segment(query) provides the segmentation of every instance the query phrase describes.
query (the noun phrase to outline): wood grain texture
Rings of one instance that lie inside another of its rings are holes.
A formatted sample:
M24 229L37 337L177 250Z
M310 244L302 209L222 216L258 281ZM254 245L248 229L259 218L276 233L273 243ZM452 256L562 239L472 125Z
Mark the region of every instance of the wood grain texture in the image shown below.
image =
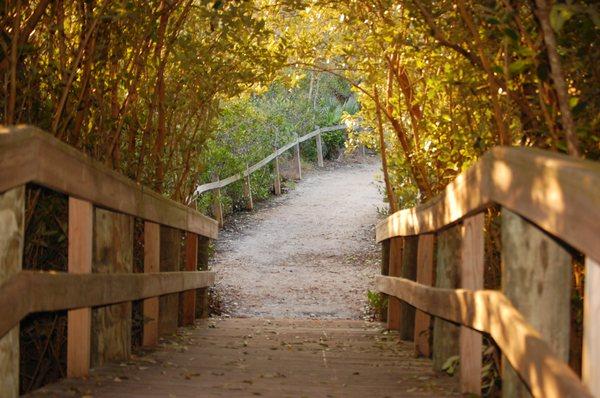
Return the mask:
M461 283L462 289L475 290L484 289L484 226L485 219L484 212L465 219L462 226ZM482 353L482 334L467 327L461 325L460 332L460 383L461 393L481 395Z
M440 232L437 237L437 251L436 278L435 287L457 289L460 285L461 241L461 225L452 227ZM435 370L442 371L443 366L447 360L451 357L459 355L459 342L460 328L456 325L439 318L435 318L434 322L432 343L433 345L433 365Z
M96 398L170 397L262 397L266 398L331 397L361 398L368 397L459 397L456 379L433 373L429 359L414 358L411 343L399 341L382 334L384 325L379 323L346 320L250 319L215 319L199 322L196 328L186 330L175 340L169 340L150 355L128 361L123 367L116 363L94 371L91 378L84 380L66 380L33 393L32 397L72 396L74 391L84 391Z
M182 235L180 230L174 229L169 227L161 226L160 230L160 272L172 272L179 271L181 266L181 251ZM159 299L159 322L158 327L159 335L171 334L175 332L179 324L179 293L163 294Z
M31 182L92 203L97 206L134 216L150 221L214 238L218 236L218 229L215 221L181 204L168 199L110 169L50 135L32 126L15 126L13 127L0 127L0 192Z
M425 234L418 237L417 272L417 277L416 281L420 284L432 286L434 282L434 253L435 235L431 234ZM431 355L432 324L430 315L417 309L415 316L414 342L415 346L415 352L417 356L430 357Z
M394 236L406 236L434 232L467 216L478 212L494 202L526 218L544 230L566 242L583 253L593 258L600 258L600 246L597 241L597 229L600 224L600 163L577 159L564 155L531 148L520 148L498 147L488 152L471 168L457 177L440 195L422 205L394 213L377 225L376 234L378 242Z
M393 238L389 240L388 275L393 276L401 276L402 268L403 244L404 246L403 238ZM391 330L399 330L401 325L400 310L401 303L399 299L393 296L388 298L387 319L387 327Z
M0 284L5 282L21 271L22 265L24 240L25 206L25 187L21 186L0 194ZM0 396L8 398L15 398L19 396L19 359L20 355L19 344L19 324L12 326L9 332L0 337Z
M585 264L585 283L584 306L584 317L583 326L584 330L583 343L582 376L583 382L587 385L594 396L600 396L600 289L600 262L588 257Z
M180 315L180 325L185 326L194 324L196 316L196 290L190 290L181 293L180 300L182 304L182 312ZM185 252L185 271L196 271L198 263L198 235L191 233L186 233Z
M96 208L94 220L94 242L92 272L108 274L133 272L133 220L131 216L117 213L107 210ZM132 305L130 301L92 308L91 361L91 367L98 367L109 361L117 360L121 361L126 360L131 356Z
M380 264L381 275L385 276L389 276L390 250L390 244L391 240L389 239L381 242L381 266ZM388 328L389 330L388 316L389 296L384 293L379 293L380 295L382 305L379 311L379 318L382 322L386 322Z
M52 311L97 306L141 299L211 286L215 279L214 273L209 271L185 272L164 272L152 274L75 274L55 272L44 272L22 271L0 286L0 312L4 315L0 319L0 337L2 337L26 315L33 312Z
M68 271L72 274L81 274L89 276L92 271L94 210L92 203L70 197L68 201ZM78 306L68 312L67 343L67 377L78 377L87 376L89 372L91 353L91 310L90 306ZM53 292L41 290L42 294L52 296ZM27 314L23 313L17 321ZM27 286L28 290L35 287Z
M144 273L158 273L160 270L160 225L150 222L144 222ZM142 342L143 346L155 346L158 342L158 330L159 306L158 297L151 297L143 300L143 313L144 321L142 337Z
M572 274L572 259L570 253L550 236L518 215L506 209L502 209L501 217L502 265L502 291L524 318L541 333L558 357L564 361L568 361L570 334L570 313ZM505 360L503 370L503 397L526 397L530 396L525 385Z
M487 290L471 291L460 289L446 289L429 287L406 279L380 276L376 278L376 285L378 290L389 295L393 295L434 316L472 328L481 332L489 333L498 345L507 359L529 387L534 397L545 398L578 397L592 397L589 391L565 362L555 354L553 349L536 329L532 327L512 304L510 300L500 292Z
M417 266L418 238L417 236L408 237L402 238L404 242L403 245L400 276L407 279L416 280ZM400 302L400 320L399 335L402 340L414 341L415 315L415 308L406 302Z
M204 287L196 290L196 319L208 318L209 314L209 303L208 288ZM203 271L208 270L210 243L210 239L202 236L198 236L198 258L197 269Z
M322 138L321 134L320 133L316 135L316 140L317 158L317 163L318 167L323 167L324 165L323 153Z

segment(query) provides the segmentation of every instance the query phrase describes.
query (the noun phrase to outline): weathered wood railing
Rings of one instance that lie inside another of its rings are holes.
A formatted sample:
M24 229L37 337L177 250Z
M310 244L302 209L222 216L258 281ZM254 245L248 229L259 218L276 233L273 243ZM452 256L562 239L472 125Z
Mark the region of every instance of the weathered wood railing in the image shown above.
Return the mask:
M395 213L378 224L376 234L383 247L382 276L377 278L378 289L389 296L387 319L389 328L398 330L403 339L413 339L418 354L433 355L434 367L439 370L450 356L460 355L460 386L463 393L481 394L482 346L482 332L490 334L505 356L502 363L503 397L527 396L527 389L536 397L600 397L600 239L600 164L578 160L566 156L533 149L497 148L482 157L479 162L449 185L442 194L422 205ZM585 290L584 301L582 381L568 365L571 294L572 254L567 245L585 255ZM483 290L484 274L484 210L493 205L501 205L502 291ZM428 340L433 325L432 346Z
M157 344L159 334L172 332L180 325L192 325L197 315L207 316L207 287L214 283L214 273L206 271L208 241L217 237L218 227L215 221L187 207L167 199L107 168L44 132L28 125L0 129L0 397L16 397L19 392L19 321L27 314L40 311L68 310L67 376L87 376L91 364L98 365L109 359L125 359L129 355L131 334L131 301L143 299L143 314L146 321L143 327L143 344L149 346ZM68 195L68 273L22 271L24 235L25 187L29 183L33 183ZM133 216L144 220L144 273L133 274ZM180 273L182 231L186 232L185 271ZM196 307L196 296L201 303Z
M346 125L334 125L334 126L318 128L311 132L276 150L270 155L241 172L221 180L213 176L214 181L197 187L194 195L200 195L206 192L215 191L212 207L212 211L220 226L223 224L223 215L220 198L220 189L240 180L243 178L244 182L243 190L246 201L246 208L251 211L253 207L253 202L249 176L256 171L264 167L274 160L275 162L275 175L273 185L275 195L281 195L281 178L279 166L279 157L293 147L294 149L294 171L296 179L302 179L302 168L300 154L300 143L308 140L312 138L316 138L317 160L318 167L323 167L322 134L345 129Z

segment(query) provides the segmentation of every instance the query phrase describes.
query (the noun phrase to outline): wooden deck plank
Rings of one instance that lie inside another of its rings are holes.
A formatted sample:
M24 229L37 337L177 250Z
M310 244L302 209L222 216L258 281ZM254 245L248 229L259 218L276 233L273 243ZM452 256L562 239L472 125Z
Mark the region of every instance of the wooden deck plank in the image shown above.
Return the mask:
M386 332L383 324L358 321L261 319L199 320L194 328L180 328L176 334L161 342L158 349L123 363L116 363L91 371L89 378L68 380L43 388L33 393L31 397L91 396L96 397L246 397L251 396L274 397L396 397L426 397L459 396L457 380L432 371L431 362L426 359L415 359L412 343L399 341L397 333Z

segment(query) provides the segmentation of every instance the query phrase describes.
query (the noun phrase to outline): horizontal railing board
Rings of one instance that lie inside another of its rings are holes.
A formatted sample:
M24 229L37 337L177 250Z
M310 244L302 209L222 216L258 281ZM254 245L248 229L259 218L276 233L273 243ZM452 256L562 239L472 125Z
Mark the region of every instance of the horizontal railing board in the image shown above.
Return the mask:
M0 338L28 314L36 312L49 311L98 306L136 300L211 286L214 282L215 277L213 272L207 271L199 271L123 274L79 274L56 272L21 271L0 286L0 311L3 315L0 319Z
M533 396L550 398L571 397L593 397L569 366L558 358L538 331L528 324L519 312L501 292L488 290L472 291L460 289L443 289L422 285L410 280L396 277L378 276L375 281L378 291L396 297L429 314L490 334L511 364L531 390Z
M257 163L249 167L245 170L222 180L212 182L201 185L196 188L195 195L199 195L212 190L223 188L246 177L265 166L277 157L281 155L299 143L303 142L321 133L335 131L345 129L346 125L336 125L317 129L278 149Z
M0 192L28 183L34 183L92 203L97 206L138 217L150 221L215 239L218 234L218 226L216 221L188 207L164 197L148 188L142 186L103 165L52 136L32 126L0 127Z
M400 210L378 223L376 230L377 242L397 236L406 236L434 232L454 223L495 203L501 205L522 216L584 253L594 258L600 258L600 246L597 241L597 229L600 224L600 164L538 149L498 147L485 154L474 166L459 175L441 194L424 204L410 209Z

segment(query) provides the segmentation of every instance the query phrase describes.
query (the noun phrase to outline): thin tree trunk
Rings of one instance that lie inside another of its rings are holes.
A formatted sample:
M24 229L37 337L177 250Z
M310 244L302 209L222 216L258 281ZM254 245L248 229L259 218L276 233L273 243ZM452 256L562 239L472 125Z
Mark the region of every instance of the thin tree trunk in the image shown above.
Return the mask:
M550 7L548 0L535 0L537 8L536 12L541 28L546 48L551 69L551 74L555 89L557 94L563 128L565 135L567 145L568 153L573 156L580 157L578 137L577 138L575 123L570 108L567 87L559 55L557 51L557 47L556 38L549 19Z
M374 91L374 96L376 100L375 106L377 119L377 126L379 134L380 147L382 166L382 168L388 201L390 209L390 213L395 213L398 209L398 204L396 196L390 181L388 169L387 156L387 151L380 107L378 103L379 95L376 87Z
M15 123L15 112L17 89L17 73L18 53L19 45L18 47L20 25L21 5L21 1L17 0L16 7L13 23L13 36L11 40L11 46L10 57L11 61L10 74L10 86L6 119L7 124L11 125Z

